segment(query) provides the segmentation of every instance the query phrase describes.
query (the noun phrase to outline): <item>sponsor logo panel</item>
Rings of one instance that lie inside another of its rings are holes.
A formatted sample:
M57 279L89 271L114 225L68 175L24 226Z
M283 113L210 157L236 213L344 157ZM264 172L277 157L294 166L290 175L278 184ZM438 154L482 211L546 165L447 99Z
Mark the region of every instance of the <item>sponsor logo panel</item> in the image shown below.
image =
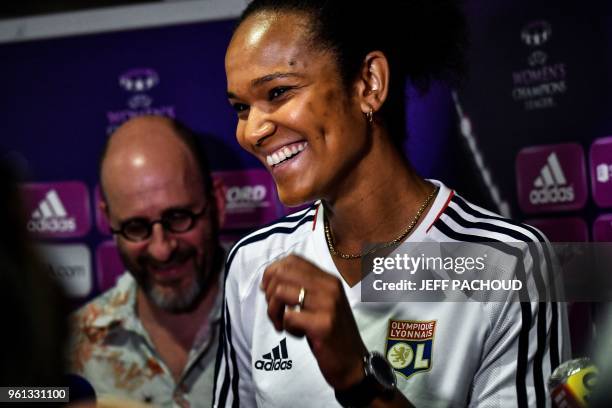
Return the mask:
M386 342L385 353L387 359L396 372L407 378L418 372L430 371L432 365L433 351L433 343L437 321L423 321L393 320L389 320L388 333Z
M226 214L224 229L236 229L257 227L273 221L280 216L280 206L274 182L271 176L265 169L249 169L248 170L226 171L213 172L213 177L220 179L225 186Z
M125 269L120 257L116 244L112 241L101 242L96 251L96 259L97 281L99 292L103 292L114 286L118 278L124 273Z
M527 213L554 211L576 210L584 207L587 198L586 173L586 168L582 146L574 143L529 147L521 150L518 154L516 161L516 173L518 188L518 199L521 209Z
M603 214L598 217L594 222L593 227L593 240L599 242L612 242L612 214Z
M40 251L42 255L44 264L47 271L64 288L65 292L69 297L80 298L88 296L92 289L91 255L88 246L81 244L40 244L36 246Z
M534 226L543 232L551 242L588 242L588 228L586 223L582 218L574 217L568 217L566 218L544 219L533 219L525 221L526 224Z
M612 207L612 136L598 139L594 141L590 148L590 168L592 193L595 203L600 207Z
M28 231L38 238L67 238L82 237L88 234L91 227L89 195L87 187L83 182L73 182L37 183L26 183L22 185L25 199L27 213L29 217L27 224Z

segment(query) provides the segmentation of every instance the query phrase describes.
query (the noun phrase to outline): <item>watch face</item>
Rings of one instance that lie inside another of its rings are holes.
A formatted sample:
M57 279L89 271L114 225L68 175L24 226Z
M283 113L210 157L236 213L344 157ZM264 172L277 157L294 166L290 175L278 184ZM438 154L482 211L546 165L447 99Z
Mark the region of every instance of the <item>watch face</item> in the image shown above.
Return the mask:
M391 389L395 387L396 383L396 379L394 370L384 356L379 353L373 352L370 354L369 363L371 372L378 382L386 389Z

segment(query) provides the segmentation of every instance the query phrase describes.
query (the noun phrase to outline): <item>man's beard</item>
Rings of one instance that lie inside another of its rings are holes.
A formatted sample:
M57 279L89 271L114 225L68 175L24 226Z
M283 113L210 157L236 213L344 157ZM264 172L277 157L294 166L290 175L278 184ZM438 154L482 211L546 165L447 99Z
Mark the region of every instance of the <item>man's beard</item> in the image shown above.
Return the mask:
M187 312L193 309L197 302L201 297L200 295L204 292L205 280L203 274L197 273L192 283L186 289L179 288L168 291L161 290L157 285L152 284L150 279L146 279L142 287L143 291L149 300L161 309L171 313L180 313Z
M204 269L205 265L198 265L195 261L196 253L196 249L179 249L174 252L169 260L162 264L146 255L139 257L136 264L131 262L122 254L123 261L149 301L164 311L172 313L181 313L193 310L205 291L206 283L206 274ZM194 278L190 285L186 288L178 287L173 287L165 290L153 281L149 268L152 267L167 267L175 264L180 265L194 259L195 274Z

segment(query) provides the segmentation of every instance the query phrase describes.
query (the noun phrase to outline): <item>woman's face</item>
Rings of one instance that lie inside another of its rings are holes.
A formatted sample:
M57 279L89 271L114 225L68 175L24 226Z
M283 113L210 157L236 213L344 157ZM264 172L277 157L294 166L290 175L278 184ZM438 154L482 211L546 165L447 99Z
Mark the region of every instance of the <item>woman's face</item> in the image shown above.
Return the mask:
M238 114L237 138L242 147L259 158L273 175L281 199L285 204L294 205L319 198L334 199L334 195L350 187L354 169L367 150L367 123L356 96L350 94L343 84L333 55L310 44L306 28L309 23L307 15L290 13L261 13L250 16L237 29L228 48L225 61L229 99Z

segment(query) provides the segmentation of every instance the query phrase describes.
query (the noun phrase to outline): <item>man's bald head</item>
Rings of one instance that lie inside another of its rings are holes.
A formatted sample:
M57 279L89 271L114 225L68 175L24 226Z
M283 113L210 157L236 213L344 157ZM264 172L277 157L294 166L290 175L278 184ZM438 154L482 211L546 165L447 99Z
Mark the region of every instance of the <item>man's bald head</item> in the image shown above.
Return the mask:
M129 120L120 127L109 137L101 155L99 168L103 195L106 199L108 177L110 169L120 165L127 171L131 168L137 170L146 164L154 165L159 162L168 161L172 158L177 159L183 158L196 166L206 195L210 195L212 191L212 180L207 159L197 135L190 129L177 120L160 116L141 116Z

